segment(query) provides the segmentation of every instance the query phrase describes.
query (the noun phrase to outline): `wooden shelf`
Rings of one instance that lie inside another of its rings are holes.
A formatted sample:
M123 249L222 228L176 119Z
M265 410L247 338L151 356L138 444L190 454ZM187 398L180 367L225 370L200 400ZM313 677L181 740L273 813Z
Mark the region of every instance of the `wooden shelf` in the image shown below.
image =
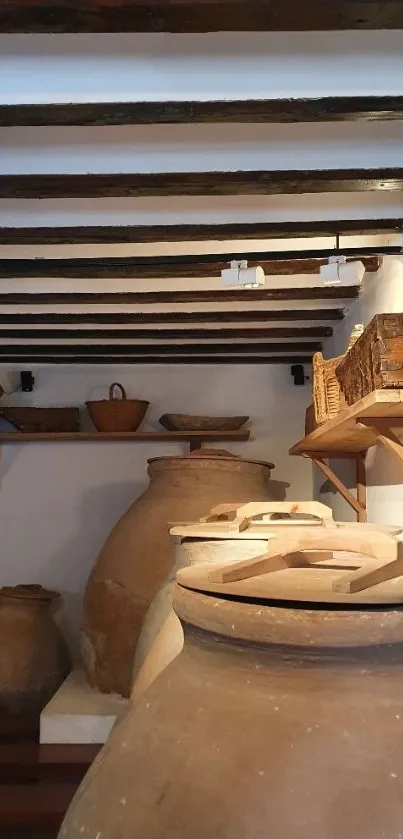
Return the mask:
M388 389L375 391L318 428L295 444L290 450L290 455L302 455L316 453L324 453L324 456L334 453L341 455L355 454L366 451L378 442L378 435L371 427L367 427L359 423L359 418L382 418L390 420L390 425L393 426L393 418L403 418L403 390Z
M58 432L30 433L16 432L0 433L0 442L14 443L37 442L85 442L116 441L147 442L167 442L184 441L192 443L197 442L213 442L229 440L234 441L248 441L251 431L245 430L238 431L182 432L177 431L139 432Z
M365 460L367 451L371 446L380 445L403 464L403 445L393 429L403 427L403 390L395 389L373 391L352 406L343 411L335 418L325 423L303 438L290 449L290 454L309 457L357 514L358 521L366 521L366 473ZM330 458L354 458L356 463L356 494L355 497L325 461Z

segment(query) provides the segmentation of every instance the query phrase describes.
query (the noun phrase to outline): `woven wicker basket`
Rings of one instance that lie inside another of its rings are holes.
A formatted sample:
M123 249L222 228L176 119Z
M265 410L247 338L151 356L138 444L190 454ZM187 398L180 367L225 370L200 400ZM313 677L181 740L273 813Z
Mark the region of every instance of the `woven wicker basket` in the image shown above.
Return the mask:
M331 359L325 360L321 352L316 353L313 358L313 398L315 410L315 419L318 426L338 415L347 405L341 390L335 371L342 359L344 359L350 349L362 333L365 328L360 324L355 326L351 334L346 352L341 356Z
M146 401L127 399L126 392L123 386L118 383L114 383L110 386L109 393L109 399L86 402L89 414L98 431L113 432L136 431L143 420L150 403ZM121 394L121 399L114 398L114 389L119 387Z

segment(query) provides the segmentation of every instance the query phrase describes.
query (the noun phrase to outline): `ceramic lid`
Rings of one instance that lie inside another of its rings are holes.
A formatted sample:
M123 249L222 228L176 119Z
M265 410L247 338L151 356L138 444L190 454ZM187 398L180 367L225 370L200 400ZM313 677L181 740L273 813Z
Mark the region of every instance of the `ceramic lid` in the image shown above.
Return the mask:
M237 598L263 601L275 601L329 604L403 604L403 544L397 538L402 528L385 527L328 521L326 525L293 527L268 540L268 552L255 558L233 563L217 561L187 567L178 572L177 581L182 587L232 599Z
M235 455L228 451L223 449L217 449L201 448L183 455L174 455L160 456L148 459L149 464L161 461L177 461L182 462L186 460L191 461L202 459L237 462L242 463L250 463L264 466L272 470L275 465L270 462Z

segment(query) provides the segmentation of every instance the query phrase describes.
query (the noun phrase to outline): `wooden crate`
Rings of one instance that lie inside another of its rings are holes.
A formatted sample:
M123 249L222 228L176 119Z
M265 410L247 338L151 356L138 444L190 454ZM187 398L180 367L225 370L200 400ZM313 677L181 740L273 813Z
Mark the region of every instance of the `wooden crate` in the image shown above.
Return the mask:
M336 368L336 375L344 397L348 405L352 405L373 391L378 389L403 388L403 313L401 314L377 314L368 325L361 336L352 347Z

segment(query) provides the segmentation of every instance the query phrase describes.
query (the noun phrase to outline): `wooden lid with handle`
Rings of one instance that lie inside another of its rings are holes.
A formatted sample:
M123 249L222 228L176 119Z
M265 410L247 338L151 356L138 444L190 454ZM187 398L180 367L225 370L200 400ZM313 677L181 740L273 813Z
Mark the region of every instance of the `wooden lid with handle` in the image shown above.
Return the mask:
M242 502L223 503L211 509L208 515L194 522L178 523L172 525L170 532L173 536L212 538L259 538L272 537L279 527L310 526L326 526L333 521L332 509L321 503L311 501L301 502L255 501L246 503Z
M298 526L287 531L282 531L268 542L267 553L254 558L234 563L212 563L195 566L178 571L177 581L183 586L201 591L230 596L275 600L313 602L325 604L338 603L403 603L403 543L397 538L400 528L377 528L363 524L358 525L328 521L326 527Z

